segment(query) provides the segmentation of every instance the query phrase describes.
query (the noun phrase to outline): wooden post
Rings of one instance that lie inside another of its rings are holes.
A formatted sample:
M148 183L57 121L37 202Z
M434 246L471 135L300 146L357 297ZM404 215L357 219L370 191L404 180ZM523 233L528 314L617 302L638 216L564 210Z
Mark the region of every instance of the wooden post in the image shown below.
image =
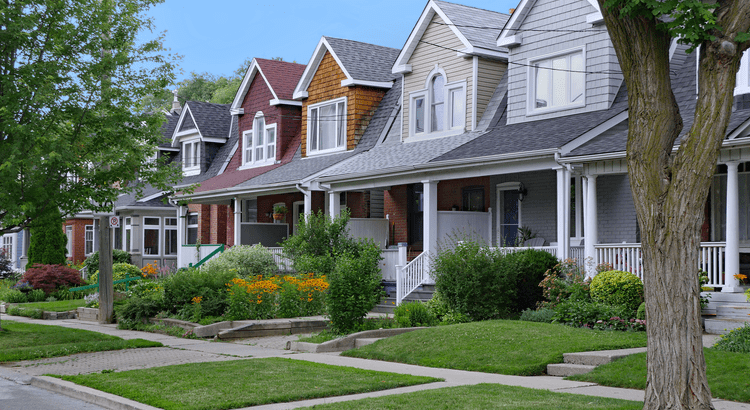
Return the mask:
M99 247L99 273L98 277L99 287L99 315L100 323L113 323L113 274L112 269L113 265L112 242L110 234L109 216L101 216L99 230L100 234Z

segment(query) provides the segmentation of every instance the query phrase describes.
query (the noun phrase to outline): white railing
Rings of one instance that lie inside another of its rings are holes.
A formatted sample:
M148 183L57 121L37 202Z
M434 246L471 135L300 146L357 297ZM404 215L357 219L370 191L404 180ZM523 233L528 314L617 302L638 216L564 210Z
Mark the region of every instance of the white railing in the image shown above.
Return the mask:
M292 271L292 261L283 255L283 248L279 247L270 247L266 249L268 249L272 254L277 265L279 270L284 271Z
M355 239L371 239L381 247L386 247L389 235L389 223L388 219L382 218L351 218L348 224L349 236Z
M219 244L201 244L200 246L187 244L183 244L181 256L177 263L178 268L187 267L191 264L195 265L201 260L218 248L225 245Z
M608 263L616 270L626 271L634 274L643 280L642 252L640 243L633 244L596 244L597 264ZM716 287L722 287L727 284L724 277L725 249L726 244L722 242L702 242L699 257L699 268L708 274L709 281L705 286Z
M396 271L397 275L396 282L396 304L400 305L403 299L419 287L423 283L426 276L426 270L427 254L423 252L405 266L401 267L397 267Z
M397 281L397 270L396 265L398 265L399 255L399 249L383 249L381 252L382 261L381 259L380 264L381 275L384 281L393 282Z
M576 260L578 266L582 268L585 267L585 246L570 246L569 251L569 258Z
M545 251L549 253L554 256L557 256L557 246L539 246L535 247L513 247L493 248L489 248L493 250L498 250L501 254L505 255L531 249Z

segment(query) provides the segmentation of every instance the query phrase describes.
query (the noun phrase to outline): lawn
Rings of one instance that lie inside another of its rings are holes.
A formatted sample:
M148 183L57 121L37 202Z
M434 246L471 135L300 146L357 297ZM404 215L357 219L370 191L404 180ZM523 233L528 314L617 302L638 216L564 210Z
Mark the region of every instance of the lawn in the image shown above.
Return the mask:
M544 375L548 363L562 363L564 353L587 351L645 347L647 341L646 332L598 331L561 325L520 321L496 320L430 328L403 334L385 339L364 347L342 353L346 356L414 364L431 367L436 367L514 375Z
M39 309L44 311L57 312L63 312L68 311L75 310L79 307L84 307L86 302L82 299L77 299L75 300L65 300L50 302L45 302L25 303L16 305L20 308L27 309Z
M120 338L86 330L72 329L57 326L29 324L3 320L0 335L0 362L8 362L64 356L78 353L117 350L130 348L151 347L162 347L161 343L148 341L141 339L124 340Z
M176 409L195 410L226 409L368 392L439 381L440 379L365 370L314 363L282 358L267 358L205 363L198 363L110 373L102 373L60 377L66 380L167 410Z
M432 409L443 409L447 410L464 409L480 410L487 409L533 409L545 410L549 409L564 410L591 409L640 410L644 403L615 399L587 396L510 386L491 384L480 384L472 386L462 386L421 391L411 393L314 406L307 409L335 410L340 409L373 410L387 409L391 410Z
M750 372L750 353L741 353L725 352L705 347L704 352L707 368L707 378L713 397L740 402L750 402L750 380L748 376ZM646 384L647 364L646 353L642 353L629 356L606 365L600 366L590 373L582 375L572 376L568 379L593 382L603 385L617 387L623 387L645 390Z

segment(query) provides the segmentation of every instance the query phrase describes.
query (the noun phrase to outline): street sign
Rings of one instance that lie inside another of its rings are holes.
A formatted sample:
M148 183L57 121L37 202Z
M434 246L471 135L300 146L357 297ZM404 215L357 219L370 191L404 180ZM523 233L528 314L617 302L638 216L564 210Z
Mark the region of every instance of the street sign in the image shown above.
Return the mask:
M119 228L120 226L120 218L117 216L110 216L109 218L109 222L110 228Z

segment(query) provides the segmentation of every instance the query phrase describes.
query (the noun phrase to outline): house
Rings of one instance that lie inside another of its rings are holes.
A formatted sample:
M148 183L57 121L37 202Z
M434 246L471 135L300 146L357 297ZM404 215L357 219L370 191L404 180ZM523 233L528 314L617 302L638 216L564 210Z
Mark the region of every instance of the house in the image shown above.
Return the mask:
M7 233L0 236L0 255L11 262L11 269L15 271L24 271L26 266L28 246L28 230L24 229L16 232Z

